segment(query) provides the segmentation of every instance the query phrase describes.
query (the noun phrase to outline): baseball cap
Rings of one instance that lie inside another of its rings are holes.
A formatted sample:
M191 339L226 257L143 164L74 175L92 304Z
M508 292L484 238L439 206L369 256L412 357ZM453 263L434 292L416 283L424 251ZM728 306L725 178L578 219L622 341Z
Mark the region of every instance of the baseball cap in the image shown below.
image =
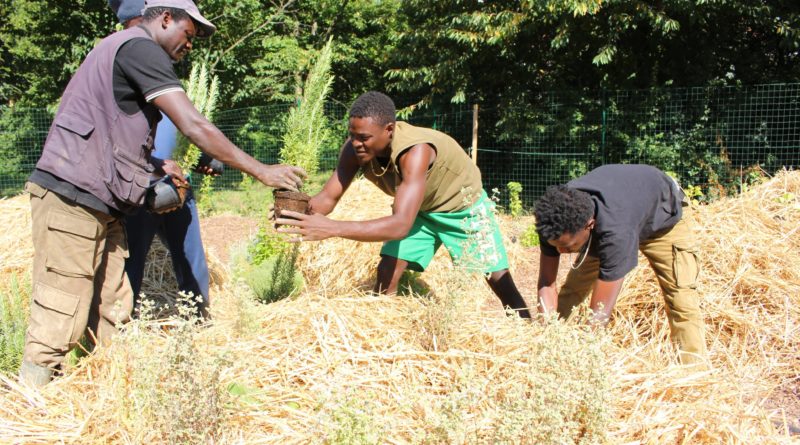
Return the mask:
M144 0L144 7L146 9L156 7L169 7L183 10L199 24L199 28L197 32L197 37L210 37L216 30L216 26L212 24L209 20L202 16L199 10L193 1L189 0Z
M107 0L108 5L112 8L113 12L117 15L119 22L123 24L129 20L141 16L144 8L144 0Z

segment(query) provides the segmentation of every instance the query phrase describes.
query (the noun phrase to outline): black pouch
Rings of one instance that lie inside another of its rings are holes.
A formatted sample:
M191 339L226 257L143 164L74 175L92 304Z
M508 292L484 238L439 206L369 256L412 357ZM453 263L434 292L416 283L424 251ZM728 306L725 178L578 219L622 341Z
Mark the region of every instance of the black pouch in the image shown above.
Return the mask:
M152 182L148 188L145 200L146 209L153 213L164 213L172 211L182 206L185 199L186 193L181 193L179 189L174 183L171 176L167 175Z

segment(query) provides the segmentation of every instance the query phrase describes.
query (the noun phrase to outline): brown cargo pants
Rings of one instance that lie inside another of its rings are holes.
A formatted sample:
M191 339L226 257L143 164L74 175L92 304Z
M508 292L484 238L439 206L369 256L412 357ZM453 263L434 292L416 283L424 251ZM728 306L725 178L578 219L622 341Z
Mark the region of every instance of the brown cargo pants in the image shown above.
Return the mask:
M34 256L32 279L32 297L29 322L24 349L24 360L41 367L57 368L87 330L100 342L107 342L117 331L117 324L129 321L133 296L124 268L125 259L128 255L127 242L123 224L120 219L77 204L30 182L24 187L31 197Z
M640 250L648 260L656 275L664 297L671 333L671 339L679 347L679 358L682 363L697 363L705 360L706 349L703 318L699 308L699 297L696 287L700 269L697 260L697 251L688 220L692 213L690 207L683 207L684 216L674 227L639 244ZM589 256L579 268L571 270L559 292L558 311L561 316L568 317L574 307L580 304L588 297L599 274L599 259Z

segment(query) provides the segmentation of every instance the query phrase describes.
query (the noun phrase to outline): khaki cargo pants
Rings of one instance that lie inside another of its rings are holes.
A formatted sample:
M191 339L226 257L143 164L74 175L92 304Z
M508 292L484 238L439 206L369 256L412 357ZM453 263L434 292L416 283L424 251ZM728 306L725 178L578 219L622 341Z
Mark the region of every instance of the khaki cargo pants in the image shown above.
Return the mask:
M31 197L34 255L30 317L26 338L23 359L36 365L56 369L88 328L98 341L105 342L117 331L116 325L129 320L132 307L133 294L124 269L124 263L128 253L126 237L123 224L119 219L77 204L30 182L24 187Z
M639 249L648 260L656 275L664 297L671 331L671 338L679 348L679 358L682 363L695 363L704 361L706 352L703 318L699 308L699 296L696 289L699 267L697 260L697 251L688 220L692 213L690 207L683 207L684 217L671 229L662 234L657 234L651 239L640 243ZM558 311L561 316L568 317L573 308L581 303L588 297L599 274L599 260L595 257L588 256L579 268L571 271L559 292Z

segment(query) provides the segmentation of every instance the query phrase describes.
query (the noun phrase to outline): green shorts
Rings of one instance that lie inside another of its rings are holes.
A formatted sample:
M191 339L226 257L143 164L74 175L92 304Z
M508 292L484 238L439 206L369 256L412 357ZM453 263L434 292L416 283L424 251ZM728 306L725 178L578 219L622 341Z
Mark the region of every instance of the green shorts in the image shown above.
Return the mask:
M408 269L423 272L443 243L456 264L463 265L469 270L487 273L508 269L508 261L501 234L493 212L494 203L488 199L485 190L475 204L464 210L449 213L419 212L409 233L404 239L385 242L380 254L408 261Z

